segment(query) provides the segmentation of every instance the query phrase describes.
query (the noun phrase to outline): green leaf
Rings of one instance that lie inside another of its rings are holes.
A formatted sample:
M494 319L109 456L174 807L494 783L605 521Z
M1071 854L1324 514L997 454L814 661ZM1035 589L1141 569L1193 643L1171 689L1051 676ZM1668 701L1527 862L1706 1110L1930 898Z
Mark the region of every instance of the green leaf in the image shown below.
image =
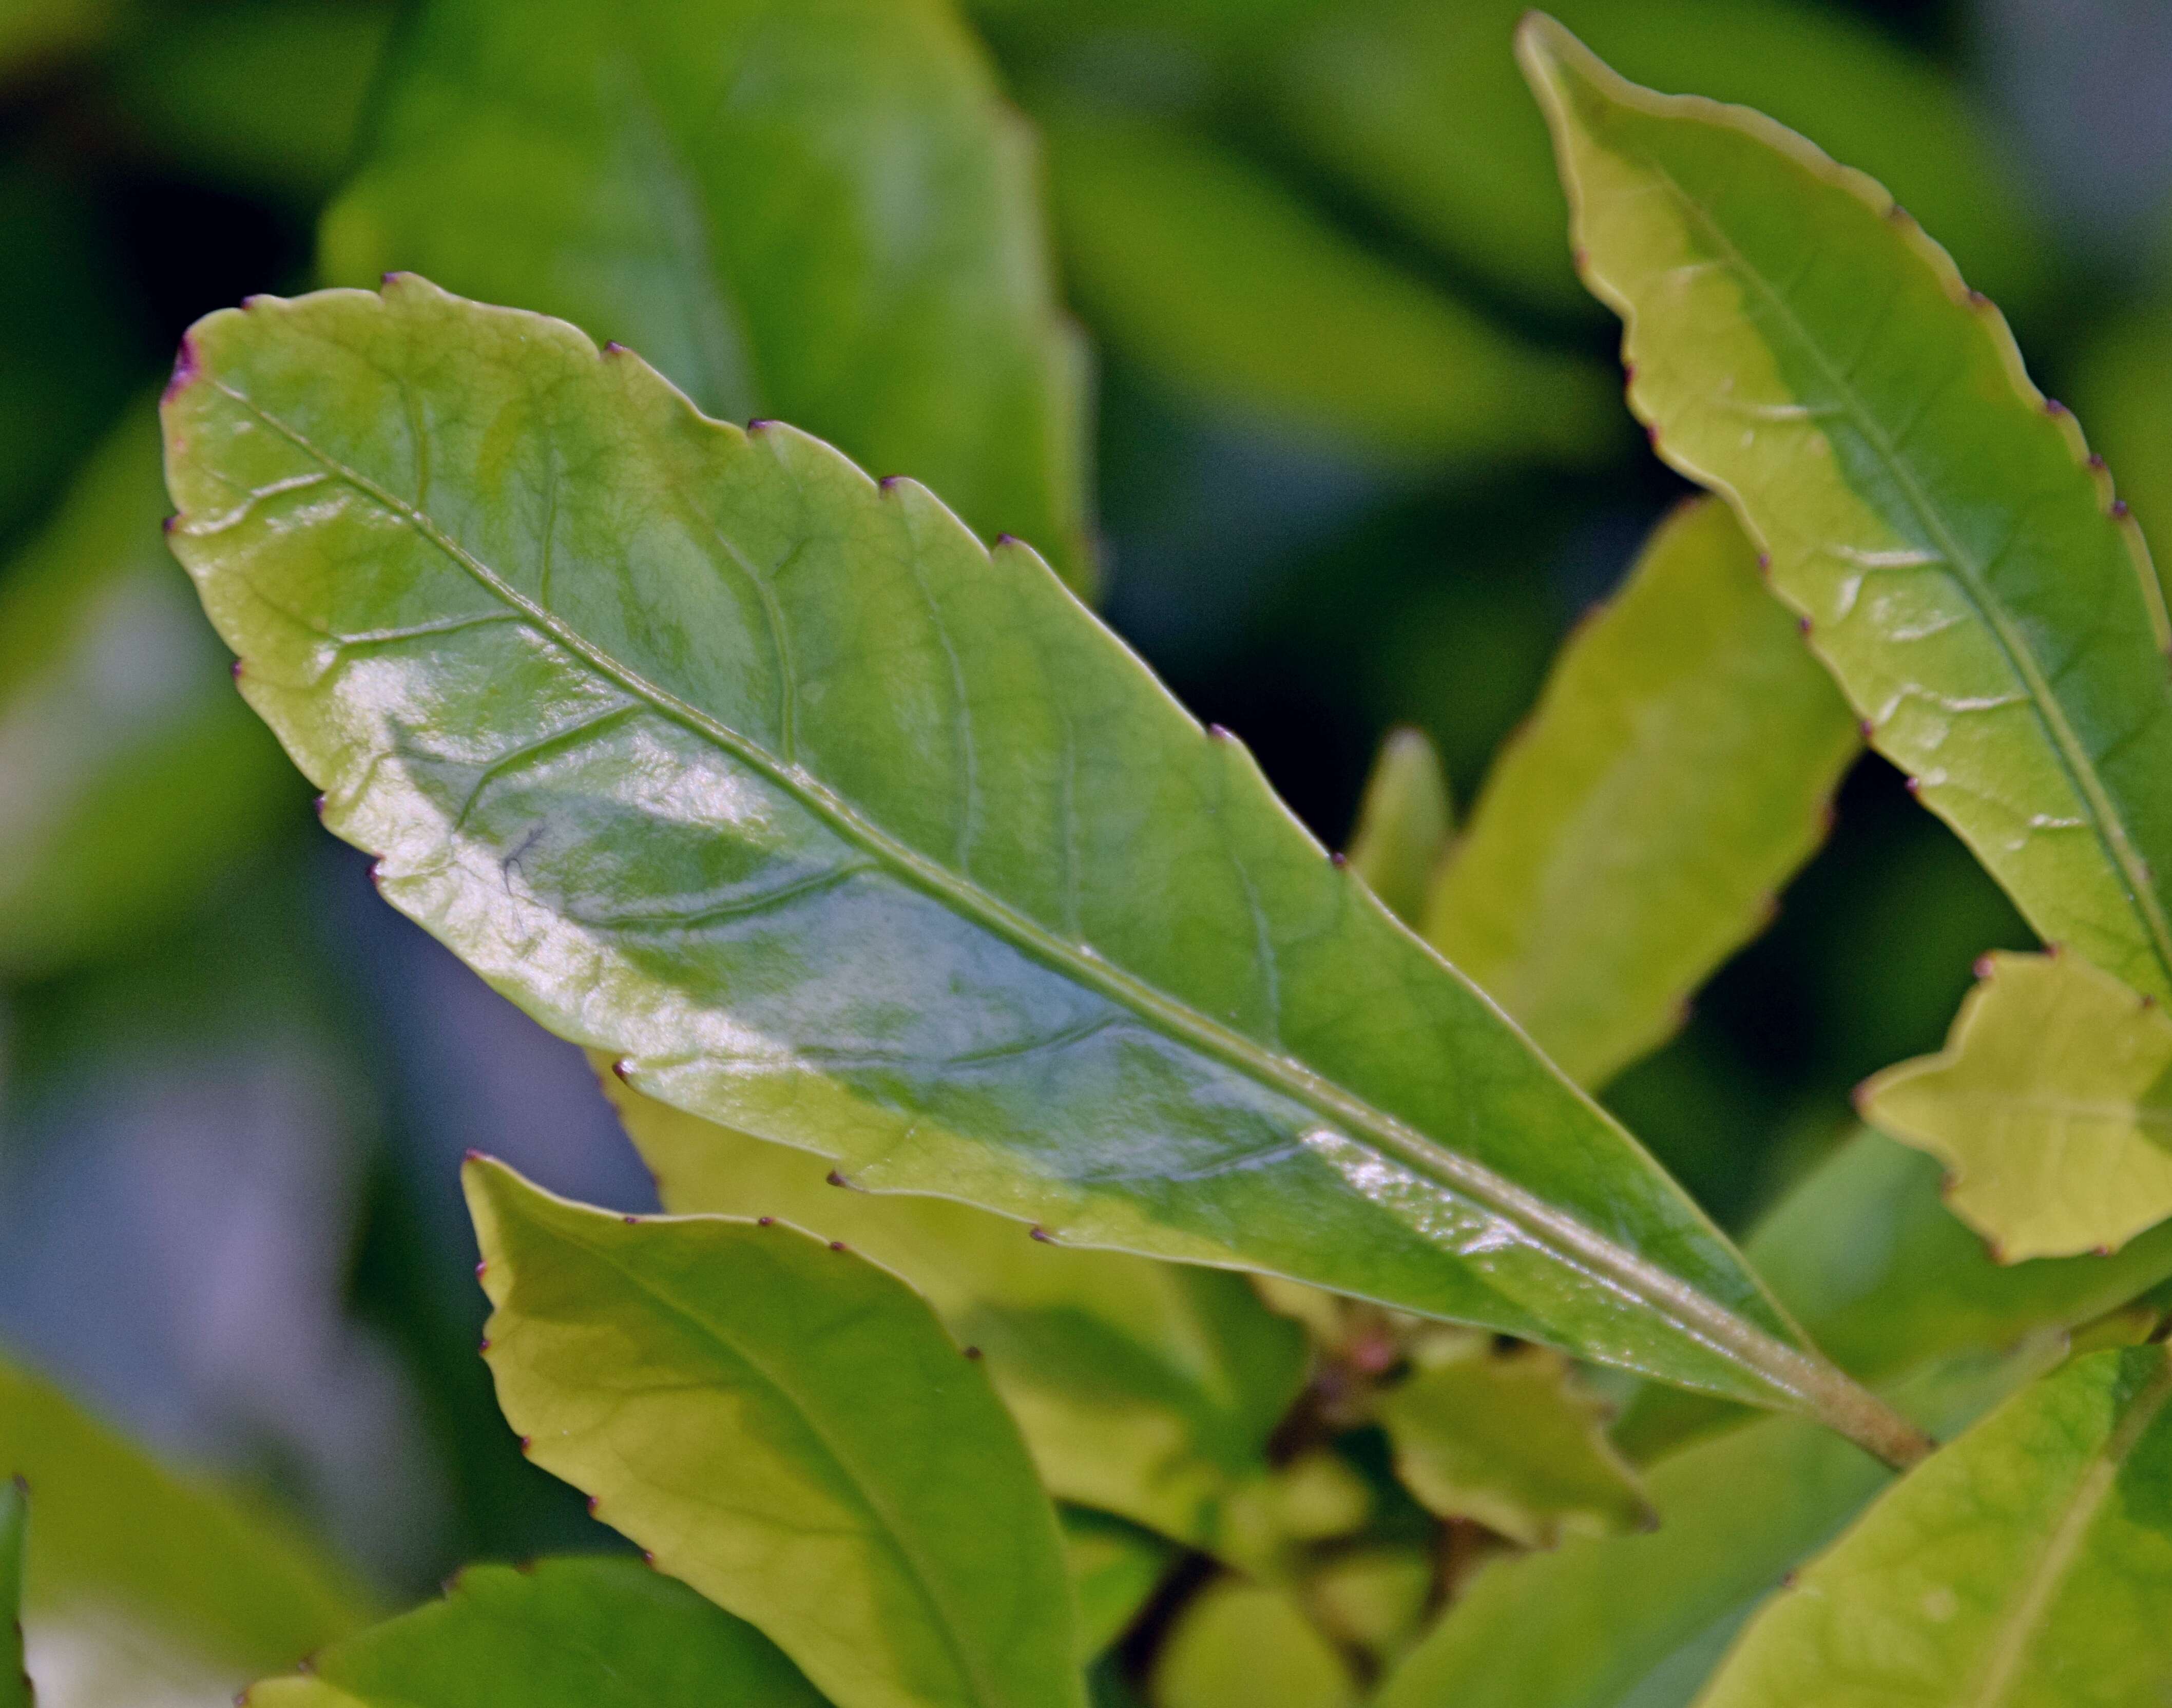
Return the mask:
M867 466L927 480L978 529L1031 539L1080 588L1093 580L1086 529L1084 368L1059 314L1049 271L1031 138L999 97L980 49L942 0L844 0L781 8L752 0L664 0L631 8L605 0L430 0L406 37L377 106L364 169L323 222L321 267L331 282L362 284L395 268L413 269L476 297L547 312L639 348L712 415L786 417L835 442Z
M1416 926L1453 825L1448 781L1436 749L1424 733L1406 725L1391 731L1383 743L1362 798L1347 852L1351 867L1401 921Z
M1790 1704L1872 1708L2122 1708L2165 1699L2172 1686L2172 1364L2164 1347L2153 1345L2095 1352L2028 1388L1906 1478L1757 1616L1699 1702L1699 1708L1780 1708Z
M998 1392L1020 1426L1043 1481L1057 1497L1112 1512L1196 1546L1215 1547L1228 1499L1266 1474L1266 1440L1302 1385L1307 1356L1303 1333L1261 1305L1242 1276L1101 1251L1068 1250L1024 1238L1017 1222L949 1200L837 1190L844 1178L807 1151L754 1139L643 1097L607 1073L605 1088L673 1212L778 1217L825 1238L836 1238L904 1277L925 1296L960 1341L979 1348Z
M1696 99L1659 97L1618 79L1551 20L1534 19L1519 37L1527 70L1553 124L1591 286L1626 317L1631 402L1669 463L1728 497L1770 556L1773 585L1812 624L1812 642L1869 726L1874 744L1914 778L1923 802L1954 826L2046 939L2066 943L2140 990L2172 998L2172 936L2164 887L2172 876L2172 696L2164 605L2137 529L2117 508L2071 416L2035 391L2003 320L1885 191L1761 115Z
M1083 1704L1073 1650L1073 1610L1053 1511L982 1368L959 1349L909 1286L871 1262L786 1226L718 1218L624 1219L549 1196L499 1164L474 1158L463 1173L492 1305L487 1355L503 1410L538 1464L589 1492L595 1513L650 1551L655 1564L765 1632L838 1708Z
M232 690L218 642L178 577L159 530L166 512L156 419L147 400L122 422L77 479L56 516L0 582L0 973L32 975L134 943L192 902L269 830L274 814L302 805L277 747Z
M1168 1541L1121 1520L1078 1507L1065 1507L1060 1513L1067 1568L1078 1601L1077 1656L1082 1663L1092 1661L1124 1634L1158 1585L1178 1552Z
M1425 933L1445 956L1495 997L1567 1073L1594 1088L1661 1043L1680 1025L1690 993L1771 917L1777 892L1822 840L1833 788L1860 747L1852 714L1758 577L1755 553L1723 506L1705 501L1681 507L1656 530L1620 593L1573 635L1557 660L1535 714L1500 756L1427 907Z
M2089 422L2091 442L2106 459L2122 497L2129 502L2146 535L2153 534L2159 549L2172 545L2172 309L2161 299L2091 330L2073 367L2070 396L2080 418ZM2172 566L2159 563L2160 584Z
M1857 1098L1865 1117L1885 1132L1938 1156L1953 1174L1948 1200L1957 1215L1987 1238L2003 1262L2116 1249L2172 1214L2172 1023L2157 1003L2076 957L1996 953L1979 962L1980 981L1964 1001L1943 1052L1892 1066L1865 1082Z
M32 1708L35 1694L24 1666L23 1625L21 1614L29 1504L27 1483L19 1475L0 1487L0 1708Z
M1339 1552L1309 1575L1303 1587L1303 1603L1315 1623L1339 1642L1381 1660L1399 1657L1422 1625L1435 1584L1434 1562L1427 1547L1383 1544Z
M1210 1586L1190 1603L1168 1635L1156 1659L1152 1692L1155 1708L1252 1708L1270 1701L1277 1708L1348 1708L1358 1700L1348 1669L1328 1641L1288 1595L1276 1589L1226 1578Z
M1522 458L1582 465L1602 459L1616 443L1613 389L1588 363L1524 343L1341 234L1271 180L1215 144L1151 120L1070 106L1045 111L1053 207L1070 286L1099 336L1117 352L1199 404L1259 416L1302 441L1341 435L1378 458L1425 467L1444 460Z
M1422 1337L1412 1349L1413 1372L1382 1396L1379 1413L1392 1442L1397 1474L1420 1501L1442 1517L1475 1519L1526 1547L1551 1547L1563 1533L1600 1533L1650 1523L1653 1515L1633 1473L1606 1440L1607 1408L1577 1388L1568 1362L1542 1348L1524 1347L1497 1355L1487 1337L1448 1330Z
M1510 41L1525 0L1349 0L1318 8L1311 26L1277 35L1265 89L1293 139L1343 183L1413 234L1521 301L1574 310L1577 283L1562 241L1562 207L1543 130L1515 76ZM1561 0L1552 9L1610 60L1642 81L1672 89L1694 89L1766 110L1890 182L1986 287L2017 309L2039 301L2051 277L2046 239L2030 215L2017 171L1950 74L1895 46L1871 24L1793 0Z
M1941 1164L1927 1154L1867 1129L1857 1133L1795 1187L1749 1236L1745 1253L1817 1343L1859 1380L1882 1385L1947 1355L2002 1351L2038 1330L2066 1329L2104 1315L2172 1276L2172 1225L2161 1226L2109 1257L2092 1254L2002 1265L1945 1205ZM1646 1388L1635 1398L1616 1431L1616 1440L1636 1458L1648 1458L1676 1439L1734 1415L1733 1409L1677 1391Z
M1917 1443L1793 1336L1726 1241L1620 1129L1302 832L1239 743L1195 723L1022 546L986 551L920 486L875 484L805 434L707 422L636 357L605 356L562 322L471 304L406 278L382 295L337 291L213 315L193 329L166 412L175 545L244 668L243 690L326 793L326 824L378 856L380 889L554 1031L616 1054L636 1089L740 1131L826 1153L863 1186L949 1195L1037 1222L1051 1239L1269 1271L1504 1331L1745 1399L1810 1407L1904 1458Z
M444 1598L341 1641L312 1657L309 1676L258 1684L241 1699L248 1708L710 1708L724 1701L770 1708L822 1708L822 1699L777 1649L753 1628L712 1605L684 1585L623 1558L549 1559L520 1569L487 1565L463 1571L449 1584Z
M1890 1478L1884 1469L1836 1437L1793 1418L1766 1418L1699 1442L1662 1461L1648 1475L1649 1495L1661 1518L1657 1529L1601 1537L1566 1537L1556 1550L1508 1558L1484 1567L1379 1692L1377 1708L1438 1708L1465 1703L1491 1708L1685 1708L1746 1618L1793 1566L1826 1540ZM1940 1431L1958 1426L2044 1366L2044 1351L2037 1348L1998 1364L1977 1357L1953 1362L1909 1383L1896 1396L1909 1413Z
M302 1544L283 1524L239 1500L180 1480L89 1417L46 1383L0 1362L0 1480L19 1474L34 1487L39 1515L29 1546L27 1621L32 1638L111 1641L116 1626L182 1673L224 1678L227 1691L249 1678L283 1666L357 1625L368 1614L363 1596L344 1572Z
M336 187L350 165L366 98L395 19L395 8L378 0L324 0L303 7L282 0L229 0L215 7L160 7L128 31L105 67L107 99L133 134L188 174L238 189L315 201Z

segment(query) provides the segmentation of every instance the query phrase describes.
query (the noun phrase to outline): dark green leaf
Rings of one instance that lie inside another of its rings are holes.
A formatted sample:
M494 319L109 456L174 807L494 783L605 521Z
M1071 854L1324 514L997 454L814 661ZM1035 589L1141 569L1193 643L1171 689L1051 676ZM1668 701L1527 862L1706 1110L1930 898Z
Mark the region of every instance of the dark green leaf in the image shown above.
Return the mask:
M1077 586L1092 580L1084 526L1083 368L1056 316L1029 135L1000 101L980 51L942 0L833 0L780 8L751 0L431 0L408 33L376 115L364 169L323 224L323 271L332 282L360 283L409 267L476 297L551 313L640 349L712 415L786 417L835 441L867 466L928 480L984 535L1008 531L1035 542Z
M177 547L244 668L244 690L326 792L327 824L379 855L381 889L557 1032L611 1052L637 1090L743 1131L825 1152L865 1187L934 1192L1038 1221L1054 1239L1264 1270L1509 1332L1733 1396L1811 1408L1905 1458L1913 1440L1793 1337L1724 1239L1620 1129L1302 832L1239 743L1200 728L1021 546L987 552L920 486L874 484L826 446L781 426L749 434L703 419L636 357L599 354L574 328L399 281L383 296L339 291L215 315L195 328L166 411Z
M655 1564L761 1630L838 1708L1051 1708L1083 1702L1074 1652L1073 1611L1054 1513L984 1370L960 1351L911 1288L869 1261L784 1225L717 1218L624 1219L547 1195L497 1164L475 1158L464 1173L492 1306L487 1354L503 1410L536 1463L589 1492L597 1515L650 1550Z
M350 1637L312 1657L308 1677L274 1679L255 1686L240 1699L245 1708L718 1708L726 1702L751 1708L822 1708L822 1699L777 1648L752 1627L714 1607L682 1584L627 1559L548 1559L522 1569L487 1565L462 1571L449 1587L444 1599Z
M0 1708L32 1708L33 1693L24 1657L24 1630L21 1619L23 1581L29 1506L27 1485L19 1476L0 1485Z
M1770 556L1773 584L1812 626L1811 639L1886 755L1916 779L1922 801L1954 825L2045 938L2066 943L2142 991L2171 998L2172 697L2164 608L2137 529L2117 509L2069 414L2042 400L1997 310L1969 292L1948 258L1882 189L1759 115L1696 99L1657 96L1621 80L1550 20L1535 19L1519 37L1528 71L1554 126L1591 285L1626 317L1632 403L1670 463L1728 497Z

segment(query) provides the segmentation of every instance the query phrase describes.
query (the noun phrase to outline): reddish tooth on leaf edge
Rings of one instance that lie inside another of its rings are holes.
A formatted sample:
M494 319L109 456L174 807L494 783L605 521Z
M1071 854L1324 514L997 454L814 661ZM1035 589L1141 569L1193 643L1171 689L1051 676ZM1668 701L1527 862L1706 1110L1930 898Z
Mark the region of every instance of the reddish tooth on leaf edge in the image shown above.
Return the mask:
M1031 1227L1029 1231L1030 1238L1040 1243L1056 1243L1054 1236L1043 1227L1037 1224Z
M2093 470L2099 472L2106 472L2107 466L2105 458L2099 453L2091 453L2088 459L2088 466Z
M847 1243L840 1240L832 1240L829 1243L829 1249L834 1252L842 1253L847 1250Z
M1769 551L1761 551L1757 554L1756 563L1761 573L1770 574L1772 564L1772 559Z
M2123 520L2130 515L2130 507L2124 499L2114 498L2109 508L2109 513L2114 519Z
M638 1225L641 1219L637 1214L627 1213L622 1216L622 1220L625 1224L630 1226Z
M599 1507L599 1498L593 1494L587 1497L587 1510L592 1516L597 1513Z
M757 1218L757 1225L763 1227L768 1227L775 1225L775 1217L768 1216L763 1216Z
M655 1566L655 1556L653 1551L643 1550L640 1556L646 1566L653 1569Z
M746 430L751 434L761 432L778 424L771 418L755 418L749 421Z
M1972 974L1979 980L1987 979L1992 976L1996 968L1996 963L1992 956L1987 953L1976 959L1972 966Z
M623 1082L630 1082L630 1069L627 1059L622 1057L614 1060L611 1065L611 1070L614 1075Z
M997 534L995 542L997 546L1017 546L1024 544L1018 537L1008 532L1003 532Z
M1225 726L1218 722L1211 722L1207 728L1207 733L1212 740L1228 740L1233 739L1232 732Z
M199 371L199 363L192 335L185 335L180 341L169 380L162 394L162 401L169 400L196 378Z
M1813 632L1814 626L1812 619L1807 615L1802 615L1798 618L1798 632L1805 636Z
M839 1170L833 1168L825 1174L825 1183L833 1187L850 1189L852 1184Z
M236 681L240 680L245 674L245 663L243 659L238 657L230 663L230 676Z
M1858 732L1862 739L1868 743L1873 739L1876 732L1876 727L1871 720L1866 718L1858 722Z
M480 1340L478 1350L480 1353L487 1354L491 1349L492 1342L487 1336Z
M519 1449L524 1456L532 1450L532 1437L523 1435L519 1437Z
M626 354L626 347L617 341L611 340L606 341L602 347L603 353L607 356Z
M2044 401L2044 410L2046 414L2052 416L2059 416L2069 413L2066 406L2058 399L2047 397Z
M1905 779L1905 786L1908 792L1912 796L1919 794L1922 785L1921 779L1912 775Z
M487 1260L483 1260L477 1263L475 1272L478 1279L482 1278L487 1272Z
M982 1350L976 1345L967 1345L962 1349L963 1356L970 1360L979 1361L983 1357Z
M1980 309L1990 306L1990 299L1982 291L1974 288L1970 288L1967 293L1967 301L1970 306Z

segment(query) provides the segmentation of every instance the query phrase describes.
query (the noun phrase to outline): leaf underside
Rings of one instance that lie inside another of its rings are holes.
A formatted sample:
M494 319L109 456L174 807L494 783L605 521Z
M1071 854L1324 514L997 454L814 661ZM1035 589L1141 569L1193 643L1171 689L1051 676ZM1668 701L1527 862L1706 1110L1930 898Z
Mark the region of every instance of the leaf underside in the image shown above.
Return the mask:
M1804 1353L1731 1248L1636 1144L1304 835L1239 744L1202 730L1022 546L987 551L919 486L869 481L829 448L781 426L750 433L704 419L644 363L536 315L475 305L407 278L376 294L337 291L213 315L194 328L164 410L176 547L242 666L244 692L325 793L325 823L377 856L380 889L554 1031L616 1055L636 1089L727 1125L831 1155L866 1186L952 1195L1041 1224L1051 1238L1283 1274L1764 1404L1815 1405L1838 1377Z
M2172 998L2172 687L2164 605L2140 536L2067 413L2038 394L1996 309L1967 289L1949 259L1881 188L1760 115L1694 98L1661 97L1620 80L1551 19L1533 19L1518 38L1527 72L1552 125L1589 284L1624 317L1631 402L1668 462L1728 498L1767 556L1772 585L1809 622L1811 642L1864 720L1873 744L1911 775L1923 802L1954 827L2046 939L2067 944L2142 991Z

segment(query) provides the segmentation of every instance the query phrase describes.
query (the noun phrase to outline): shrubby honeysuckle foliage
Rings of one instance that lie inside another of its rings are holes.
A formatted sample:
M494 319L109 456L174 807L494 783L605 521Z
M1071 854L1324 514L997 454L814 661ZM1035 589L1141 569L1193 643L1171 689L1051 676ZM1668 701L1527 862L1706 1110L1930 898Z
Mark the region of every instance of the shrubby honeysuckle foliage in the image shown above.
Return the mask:
M2172 1187L2161 1079L2172 1055L2172 696L2164 606L2138 532L2069 413L2035 392L2001 316L1881 187L1758 113L1627 83L1551 19L1526 19L1516 50L1553 139L1583 281L1625 320L1630 408L1702 495L1662 518L1616 593L1573 635L1464 815L1425 736L1390 735L1343 855L1315 841L1228 732L1198 722L1089 608L1074 354L1055 312L1025 137L947 8L673 3L624 33L587 0L553 0L546 31L479 0L439 0L392 51L377 125L322 239L333 288L222 310L191 329L161 406L171 546L234 658L238 685L397 907L591 1061L664 1206L638 1217L560 1199L484 1157L466 1164L496 1399L524 1449L643 1555L481 1566L390 1620L276 1525L162 1474L28 1378L0 1378L0 1443L31 1472L38 1541L19 1583L25 1498L0 1490L0 1606L133 1615L288 1708L739 1700L871 1708L1293 1704L1557 1708L2148 1705L2172 1693ZM1320 392L1395 456L1587 455L1610 429L1588 368L1508 343L1340 238L1207 139L1032 92L1089 310L1198 390L1278 406ZM1769 919L1867 741L1957 831L2046 940L2044 953L1988 957L1944 1053L1877 1076L1855 1133L1736 1247L1595 1097L1676 1030L1691 996ZM1379 18L1306 24L1316 65L1246 65L1315 141L1349 69L1426 30ZM64 589L146 447L124 431L43 546ZM1322 158L1381 207L1406 207L1426 175L1363 126ZM199 1539L203 1574L99 1518L95 1485ZM1218 209L1222 271L1263 269L1253 301L1223 305L1184 282ZM1481 198L1464 210L1508 277L1547 277ZM517 162L538 212L501 243L493 180ZM1278 326L1348 298L1340 341L1281 348ZM190 701L237 768L265 750ZM897 350L885 386L855 393L837 374ZM0 605L0 645L42 620Z

